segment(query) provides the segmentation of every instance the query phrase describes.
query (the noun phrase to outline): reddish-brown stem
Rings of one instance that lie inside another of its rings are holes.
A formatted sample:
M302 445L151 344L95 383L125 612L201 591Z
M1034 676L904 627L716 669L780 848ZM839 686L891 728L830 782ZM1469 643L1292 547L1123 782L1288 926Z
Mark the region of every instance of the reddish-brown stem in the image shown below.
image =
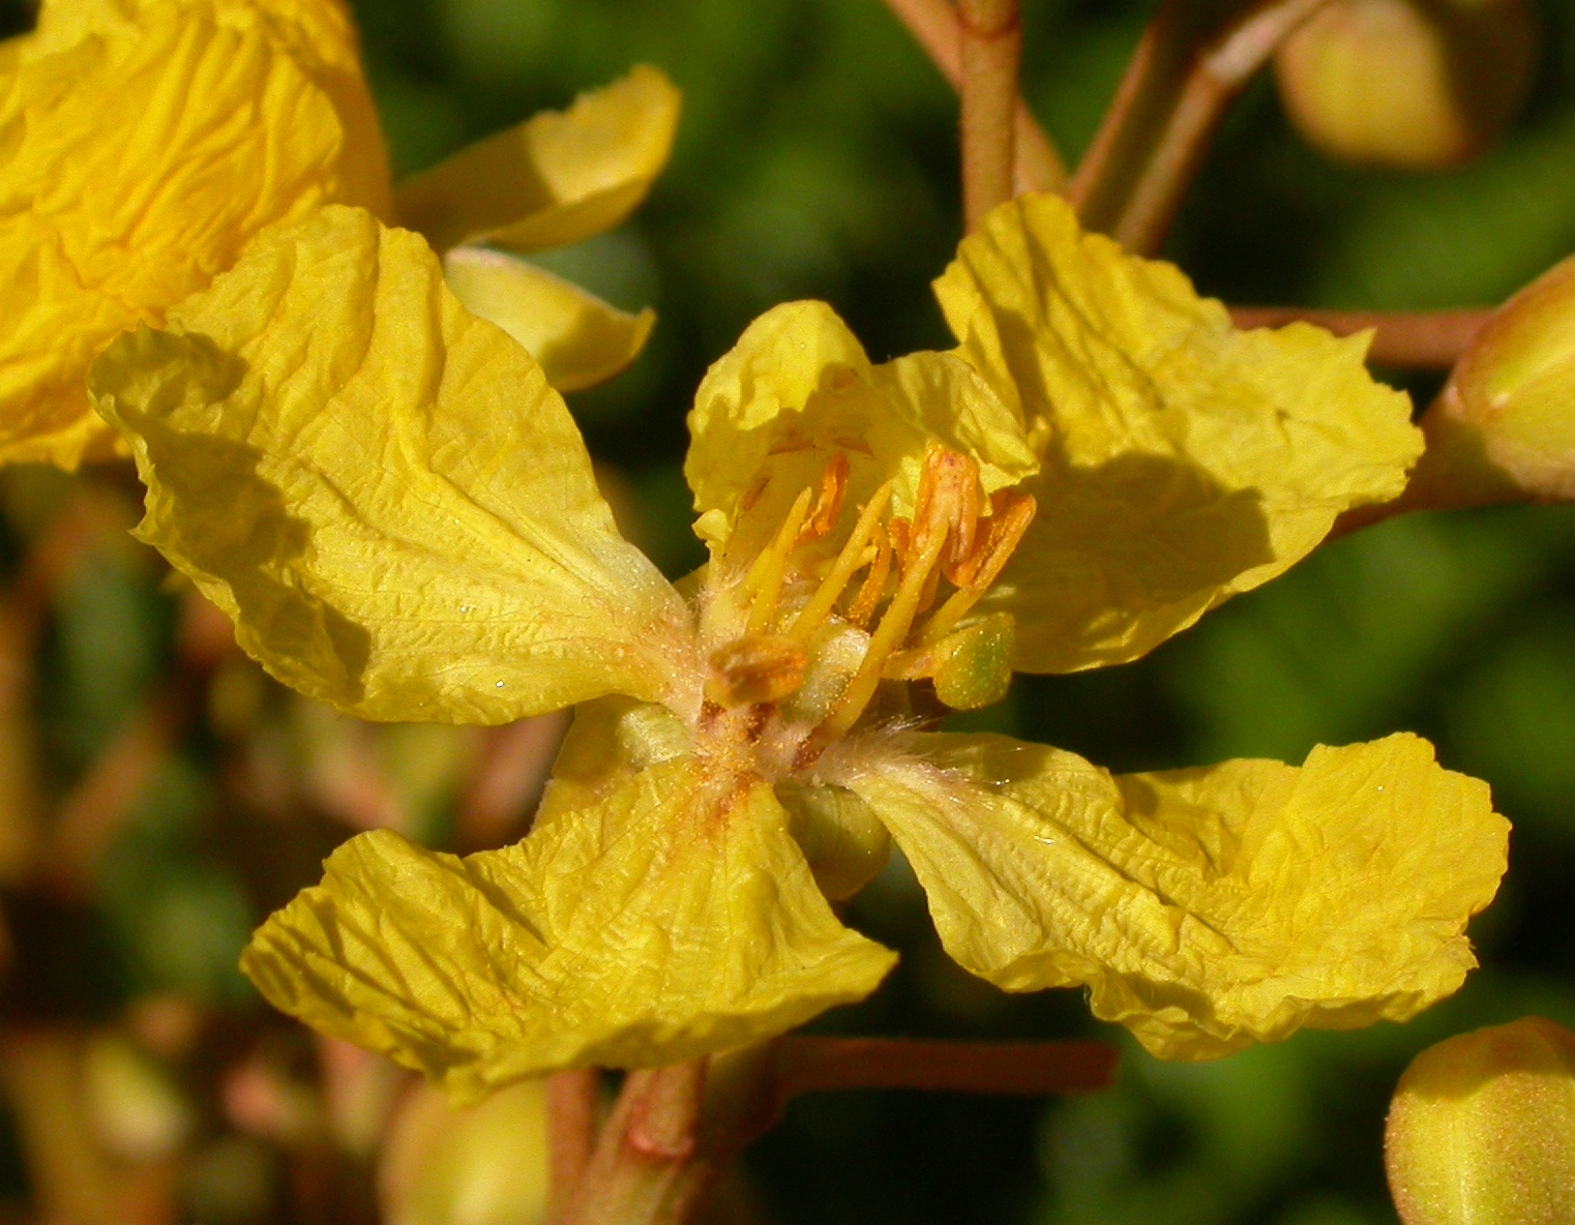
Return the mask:
M1087 227L1109 233L1134 252L1152 253L1160 244L1227 108L1283 39L1327 0L1260 0L1246 5L1239 0L1164 0L1146 30L1103 122L1071 182L1068 193Z
M1342 336L1373 328L1375 334L1367 359L1374 364L1423 369L1448 369L1462 356L1494 312L1490 309L1462 309L1419 312L1385 312L1282 307L1231 306L1231 318L1238 328L1278 327L1297 320L1309 322Z
M1110 1086L1116 1066L1117 1051L1101 1043L964 1043L892 1039L793 1036L738 1050L711 1061L630 1074L580 1179L579 1191L564 1218L552 1217L553 1225L677 1225L689 1219L739 1152L775 1124L789 1099L801 1093L858 1088L897 1088L995 1094L1037 1095L1091 1092Z
M950 85L960 93L963 81L962 32L956 9L946 0L886 0L888 6L907 28ZM1064 188L1068 177L1065 163L1057 148L1019 96L1014 107L1014 188L1017 193L1028 191L1059 191Z
M1021 45L1020 0L960 0L958 11L961 29L961 56L963 72L961 107L962 178L965 229L972 233L989 210L1013 197L1014 147L1014 116L1018 99L1018 69Z
M567 1221L570 1208L590 1160L595 1145L597 1118L600 1102L599 1076L594 1069L575 1069L551 1075L546 1084L548 1123L549 1195L547 1218L549 1225Z
M708 1192L720 1168L708 1162L697 1162L700 1152L698 1137L708 1061L702 1060L629 1074L583 1170L576 1192L562 1219L563 1225L678 1225L687 1220Z

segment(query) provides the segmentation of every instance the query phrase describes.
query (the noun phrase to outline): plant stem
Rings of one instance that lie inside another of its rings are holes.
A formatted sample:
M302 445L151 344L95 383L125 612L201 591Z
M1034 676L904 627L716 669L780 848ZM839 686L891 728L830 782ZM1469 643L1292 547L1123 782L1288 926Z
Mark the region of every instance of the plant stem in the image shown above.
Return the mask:
M1310 322L1341 336L1373 328L1375 335L1367 358L1372 364L1423 369L1447 369L1454 365L1494 312L1490 309L1464 309L1418 312L1349 311L1291 307L1230 307L1231 318L1238 328L1277 327L1297 320Z
M575 1069L557 1073L549 1078L546 1085L548 1122L549 1198L546 1220L552 1225L567 1220L570 1209L594 1150L600 1087L598 1073L593 1069Z
M887 5L907 28L950 85L960 93L963 86L962 31L957 12L947 0L886 0ZM1036 120L1024 101L1018 97L1014 114L1014 185L1016 193L1031 191L1060 192L1069 178L1065 162L1056 146Z
M696 1165L702 1099L706 1085L707 1060L630 1073L590 1156L563 1225L682 1225L704 1198L720 1169L707 1163Z
M973 233L989 210L1012 198L1015 155L1014 115L1018 101L1018 70L1021 41L1019 0L960 0L961 54L963 73L961 108L962 180L965 230Z
M1161 0L1160 8L1148 26L1090 149L1071 180L1069 195L1088 228L1104 231L1138 254L1157 251L1227 108L1282 41L1327 0L1204 0Z
M1101 1043L985 1043L793 1036L764 1042L703 1061L630 1074L578 1178L578 1186L566 1208L559 1207L559 1111L571 1115L578 1105L560 1106L558 1095L575 1093L557 1076L549 1084L549 1109L552 1113L553 1225L679 1225L691 1219L737 1154L779 1120L788 1100L801 1093L854 1088L900 1088L994 1094L1046 1095L1090 1092L1109 1087L1118 1058L1114 1049Z

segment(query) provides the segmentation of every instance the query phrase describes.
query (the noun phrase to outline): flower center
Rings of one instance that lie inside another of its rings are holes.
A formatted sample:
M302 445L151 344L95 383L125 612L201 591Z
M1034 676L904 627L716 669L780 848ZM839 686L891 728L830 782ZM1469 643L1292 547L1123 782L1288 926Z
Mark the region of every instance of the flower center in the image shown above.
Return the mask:
M1000 613L959 629L959 624L997 578L1035 515L1033 496L1001 490L985 501L975 460L933 444L924 456L910 517L889 515L894 483L885 482L867 499L839 550L827 547L841 518L849 476L848 458L840 452L827 464L816 484L801 491L767 546L729 590L708 592L701 632L712 643L706 689L708 728L737 739L774 743L787 771L804 768L865 715L883 680L932 680L942 703L959 708L986 704L1001 697L1009 677L1012 618Z

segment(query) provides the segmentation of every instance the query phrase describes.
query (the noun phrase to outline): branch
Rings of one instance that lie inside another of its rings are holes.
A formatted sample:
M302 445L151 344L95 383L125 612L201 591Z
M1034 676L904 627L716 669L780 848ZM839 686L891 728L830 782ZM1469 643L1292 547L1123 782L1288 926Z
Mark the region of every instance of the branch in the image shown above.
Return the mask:
M562 1220L563 1225L676 1225L689 1220L713 1185L722 1165L706 1160L698 1139L707 1079L707 1059L629 1073L579 1179L577 1189Z
M965 231L974 232L987 212L1013 197L1014 149L1013 117L1018 100L1018 73L1021 45L1020 0L960 0L959 15L962 31L963 80L961 102L962 177Z
M953 89L961 93L963 80L962 29L955 8L946 0L886 0L887 5L910 32ZM1014 108L1014 191L1019 194L1026 191L1061 191L1068 177L1065 160L1019 96Z
M1164 0L1149 24L1097 134L1071 182L1068 194L1087 227L1108 233L1136 253L1157 251L1228 107L1280 43L1327 0L1257 0L1241 12L1242 4L1200 4L1195 0Z
M1455 364L1494 313L1491 309L1464 309L1417 312L1348 311L1290 307L1247 307L1230 307L1232 321L1238 328L1279 327L1296 320L1310 322L1342 337L1371 328L1376 332L1367 358L1372 364L1423 369L1446 370Z

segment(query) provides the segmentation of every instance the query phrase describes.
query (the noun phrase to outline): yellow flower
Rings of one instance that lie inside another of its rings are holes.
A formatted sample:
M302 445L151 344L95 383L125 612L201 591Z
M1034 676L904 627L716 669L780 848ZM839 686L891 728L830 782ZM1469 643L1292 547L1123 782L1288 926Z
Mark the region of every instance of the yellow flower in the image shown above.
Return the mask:
M0 462L48 461L68 468L106 453L113 436L89 407L82 379L92 358L117 334L142 322L160 327L169 308L229 268L262 227L301 220L326 203L351 203L428 231L449 256L454 291L515 334L547 365L558 386L570 390L608 376L631 360L651 327L652 315L626 316L571 285L500 252L459 246L482 241L520 251L574 241L614 224L637 204L668 157L677 113L677 93L656 70L644 67L561 115L545 114L470 147L391 192L384 143L362 75L353 25L339 0L45 0L36 31L0 44L0 310L8 323L0 340Z
M1300 768L1266 761L1117 777L1068 753L999 736L932 733L933 698L966 708L999 697L1011 667L1049 671L1129 658L1311 549L1347 506L1396 494L1421 446L1401 398L1367 379L1360 345L1304 327L1241 335L1175 271L1081 234L1056 200L1004 205L940 283L963 347L874 365L827 306L800 302L768 311L710 371L697 392L687 470L711 562L676 589L617 534L569 415L526 352L444 292L439 265L419 238L342 207L267 234L211 289L109 348L89 376L97 408L127 436L149 490L142 534L235 618L241 643L283 681L361 717L494 723L581 703L533 830L519 845L457 859L380 831L352 839L327 860L326 876L258 930L243 966L272 1002L313 1025L425 1071L461 1101L513 1080L574 1065L658 1065L771 1035L875 989L894 955L840 924L830 904L862 888L898 844L925 888L941 940L960 965L1011 991L1086 984L1093 1008L1164 1057L1207 1058L1313 1027L1405 1018L1456 988L1474 962L1463 927L1496 891L1507 835L1482 783L1442 769L1414 735L1313 752Z

